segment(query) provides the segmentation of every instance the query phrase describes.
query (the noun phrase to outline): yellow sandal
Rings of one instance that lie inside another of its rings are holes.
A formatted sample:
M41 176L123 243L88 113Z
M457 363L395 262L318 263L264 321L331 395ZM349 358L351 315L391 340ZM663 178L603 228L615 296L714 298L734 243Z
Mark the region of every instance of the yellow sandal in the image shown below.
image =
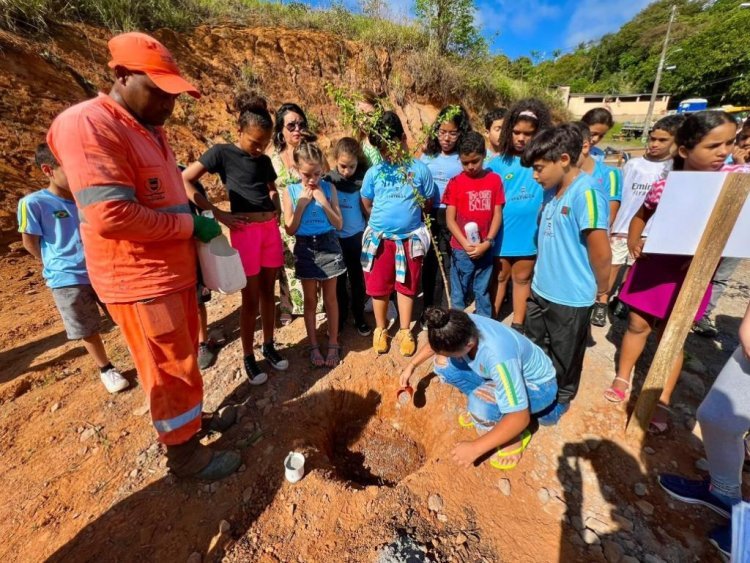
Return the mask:
M527 448L531 440L532 436L529 430L524 430L521 435L521 446L509 451L498 450L490 459L490 465L496 469L505 471L514 469L520 461L521 457L509 463L505 458L522 454Z
M475 424L474 418L469 411L462 413L458 417L458 422L460 427L465 428L474 428Z

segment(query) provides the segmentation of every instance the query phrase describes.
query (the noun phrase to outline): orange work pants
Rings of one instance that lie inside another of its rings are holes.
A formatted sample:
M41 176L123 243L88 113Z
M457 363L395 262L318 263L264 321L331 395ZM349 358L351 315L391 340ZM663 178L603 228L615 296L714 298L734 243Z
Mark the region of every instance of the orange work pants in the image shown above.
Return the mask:
M167 445L177 445L186 442L200 430L203 393L203 384L197 361L198 332L199 326L196 291L194 286L184 290L157 298L131 303L108 304L107 308L120 329L132 355L140 383L148 397L152 421L161 442Z

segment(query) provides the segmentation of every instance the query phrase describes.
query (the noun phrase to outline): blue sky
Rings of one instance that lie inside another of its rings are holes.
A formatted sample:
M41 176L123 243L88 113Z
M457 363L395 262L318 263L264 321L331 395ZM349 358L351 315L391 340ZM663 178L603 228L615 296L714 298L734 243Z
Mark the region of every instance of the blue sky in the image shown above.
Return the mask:
M476 19L493 52L501 52L513 58L535 51L549 55L554 49L569 50L581 42L596 39L607 33L615 31L654 0L625 0L614 2L605 0L476 0L477 12ZM395 19L412 16L413 0L386 0L389 5ZM331 0L307 0L306 4L327 7L331 5ZM344 5L356 11L359 4L357 0L344 0Z

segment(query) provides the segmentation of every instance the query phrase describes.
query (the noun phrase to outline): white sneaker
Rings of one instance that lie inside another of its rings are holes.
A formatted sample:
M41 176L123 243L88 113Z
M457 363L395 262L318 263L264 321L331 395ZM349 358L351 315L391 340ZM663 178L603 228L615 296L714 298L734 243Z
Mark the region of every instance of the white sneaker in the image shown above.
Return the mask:
M129 387L129 382L113 367L100 373L100 379L109 393L117 393Z

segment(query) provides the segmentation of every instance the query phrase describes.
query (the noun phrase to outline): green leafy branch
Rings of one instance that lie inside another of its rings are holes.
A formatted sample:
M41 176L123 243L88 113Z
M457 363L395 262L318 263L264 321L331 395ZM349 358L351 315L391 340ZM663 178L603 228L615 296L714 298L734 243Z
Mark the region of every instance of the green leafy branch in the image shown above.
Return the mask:
M435 138L440 124L451 121L462 112L459 105L451 105L433 126L425 125L422 130L414 149L410 151L400 139L395 140L388 137L377 127L385 110L382 101L377 101L374 112L366 112L361 110L356 106L365 99L358 93L352 93L327 83L325 87L326 92L340 111L343 124L359 132L369 138L377 139L379 146L383 147L390 163L396 166L396 170L403 182L411 187L416 203L420 207L423 219L428 231L432 247L436 255L443 282L446 300L450 308L451 304L449 285L442 258L432 233L432 218L426 210L427 200L414 184L413 176L409 172L409 164L416 158L416 154L429 138Z

